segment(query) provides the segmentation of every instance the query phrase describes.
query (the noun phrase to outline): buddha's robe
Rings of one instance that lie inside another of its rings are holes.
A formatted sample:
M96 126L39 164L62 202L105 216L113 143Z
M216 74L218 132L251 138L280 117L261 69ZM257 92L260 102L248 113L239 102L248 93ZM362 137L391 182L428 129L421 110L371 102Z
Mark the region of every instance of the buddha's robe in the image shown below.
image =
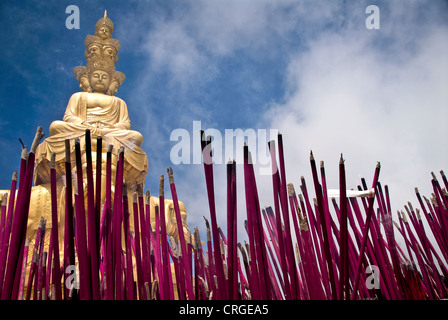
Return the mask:
M50 126L50 136L39 145L36 152L36 167L35 184L49 183L50 179L49 164L52 152L56 153L56 167L58 178L65 173L63 164L65 160L65 139L71 139L71 160L73 168L75 164L74 148L75 149L74 139L79 137L83 159L85 165L85 132L88 128L91 132L92 152L96 152L96 140L98 136L102 136L102 154L106 154L108 145L113 145L113 165L115 165L119 148L124 145L124 177L129 186L144 182L148 169L148 159L145 152L141 148L143 138L139 132L131 130L126 103L118 97L95 93L79 92L72 95L69 101L62 121L54 121ZM106 167L103 165L103 172Z

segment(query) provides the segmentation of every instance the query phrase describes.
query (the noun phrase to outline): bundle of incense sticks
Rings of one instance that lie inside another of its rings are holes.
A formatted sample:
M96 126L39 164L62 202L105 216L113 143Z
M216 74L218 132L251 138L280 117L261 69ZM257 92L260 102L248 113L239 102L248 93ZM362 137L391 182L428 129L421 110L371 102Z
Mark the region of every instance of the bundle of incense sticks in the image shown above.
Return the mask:
M166 169L177 227L177 239L167 234L165 204L165 175L160 176L159 194L154 217L150 217L150 193L139 186L132 196L132 211L128 204L127 186L124 180L124 148L118 150L115 183L112 187L112 146L107 146L105 185L101 184L102 156L97 152L95 173L93 164L90 131L86 131L85 139L86 165L82 164L80 139L66 140L64 213L59 212L54 155L50 168L51 217L50 244L45 245L46 219L41 219L32 248L26 235L36 148L42 137L42 127L38 129L30 151L23 145L19 173L14 172L9 192L1 196L0 227L0 299L69 300L83 299L124 300L205 300L226 299L230 300L383 299L405 300L444 299L448 297L448 180L441 170L441 184L435 174L431 174L432 195L428 198L415 189L417 205L409 202L393 216L388 185L382 186L379 180L380 164L375 167L370 189L364 177L356 190L347 190L345 161L341 155L339 166L339 189L328 189L324 163L318 168L312 151L310 157L312 188L308 188L305 179L301 177L297 188L287 180L282 135L268 143L271 158L273 203L262 207L249 148L244 145L244 194L237 195L236 161L229 161L226 166L226 181L218 184L227 188L226 227L218 227L212 148L212 140L201 132L201 143L209 212L204 212L207 241L202 243L198 226L191 234L183 225L172 168ZM70 143L74 143L76 167L71 168ZM248 241L238 241L238 230L246 231ZM245 212L237 212L237 202L245 199ZM64 227L58 228L58 214L64 214ZM64 247L59 249L59 235L63 232ZM97 151L102 149L102 138L97 137ZM244 218L244 225L237 226L238 216ZM29 262L27 258L29 250L33 250ZM101 193L105 194L105 200L101 204ZM155 218L155 230L150 220Z

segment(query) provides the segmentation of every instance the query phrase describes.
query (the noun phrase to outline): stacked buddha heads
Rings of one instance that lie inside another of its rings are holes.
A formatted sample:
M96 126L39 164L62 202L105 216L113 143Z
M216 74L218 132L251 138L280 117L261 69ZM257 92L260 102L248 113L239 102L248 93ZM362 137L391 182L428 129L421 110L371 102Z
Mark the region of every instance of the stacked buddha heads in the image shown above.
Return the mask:
M95 35L86 35L85 44L86 48L85 55L87 62L87 66L79 66L74 68L73 72L80 84L80 88L86 92L94 92L89 80L92 72L99 69L107 72L110 77L110 83L109 87L105 93L109 95L114 95L117 91L118 87L122 84L125 79L124 73L115 70L115 64L118 60L118 52L120 49L120 42L112 37L113 28L114 28L112 21L107 16L107 12L105 11L104 16L95 24Z

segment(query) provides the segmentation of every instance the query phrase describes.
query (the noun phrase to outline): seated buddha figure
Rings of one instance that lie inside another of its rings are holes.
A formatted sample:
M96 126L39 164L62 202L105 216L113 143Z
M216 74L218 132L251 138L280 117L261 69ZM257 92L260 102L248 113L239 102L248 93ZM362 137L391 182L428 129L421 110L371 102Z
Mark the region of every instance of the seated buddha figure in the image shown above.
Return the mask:
M129 186L143 182L148 169L148 160L146 154L141 148L143 138L140 133L131 129L126 103L121 99L115 96L106 94L113 79L115 71L112 65L102 58L88 62L87 73L92 92L78 92L72 95L68 103L63 119L52 122L49 129L50 136L39 145L36 155L36 173L35 184L49 183L49 172L46 168L52 152L56 152L56 164L60 164L65 161L65 139L73 140L79 138L82 147L84 140L86 129L91 131L92 151L105 153L109 145L113 146L113 161L114 165L120 146L124 146L125 168L125 179ZM96 139L98 135L102 137L103 150L96 150ZM63 166L57 165L58 176L64 175ZM74 150L74 143L71 143L72 151ZM72 159L73 165L75 157L73 155Z
M88 35L85 40L87 65L74 68L74 73L82 91L75 93L70 97L62 120L53 121L49 128L49 136L37 147L35 162L35 185L32 189L27 229L27 237L31 237L30 248L34 247L34 240L41 218L45 218L47 230L53 228L51 216L50 171L50 164L53 152L55 156L55 166L57 178L57 203L59 235L59 250L64 249L65 202L65 187L67 182L65 178L66 140L70 140L70 148L69 152L72 168L72 178L77 176L73 171L76 170L75 141L79 139L82 165L85 179L86 159L85 141L86 129L90 130L91 139L92 162L94 173L96 169L96 156L100 152L102 161L101 176L102 182L101 195L101 203L105 203L106 155L112 145L112 194L114 190L119 149L124 148L124 181L127 187L130 229L134 231L133 218L133 196L136 190L140 195L144 188L144 183L148 170L148 159L146 153L141 149L143 138L139 132L132 130L126 102L114 94L125 79L125 74L114 69L118 58L117 54L120 48L118 40L112 39L113 23L104 12L104 18L99 19L95 27L95 35ZM173 200L165 199L164 207L167 233L178 241L178 232ZM150 208L150 224L155 230L155 207L160 205L159 198L148 195L146 201ZM184 228L185 240L189 241L186 206L179 201L182 224ZM51 232L46 232L44 242L47 249L49 245ZM29 250L28 267L32 261L33 250ZM98 136L102 138L101 150L96 143ZM6 191L0 190L0 198ZM26 151L22 158L26 158Z
M36 166L35 185L44 184L50 182L49 171L49 163L52 152L56 153L56 168L58 179L65 174L65 140L70 138L71 146L71 158L72 168L75 167L74 141L77 137L80 141L83 166L86 166L85 155L85 139L86 129L91 131L92 159L96 159L96 152L101 152L105 163L107 150L112 144L112 183L114 183L116 162L120 147L124 147L124 177L129 189L134 191L138 184L143 183L148 170L148 160L146 154L141 148L143 137L139 132L131 130L127 107L125 102L114 95L126 77L123 73L115 70L115 64L118 59L117 53L120 49L120 44L118 40L112 38L113 24L105 13L104 17L95 24L95 35L87 35L85 40L87 65L74 68L74 74L78 81L83 92L78 92L72 95L68 103L63 119L52 122L49 129L50 136L39 145L36 154ZM102 136L102 150L96 150L96 138ZM102 165L103 179L105 179L105 165ZM95 160L93 164L95 170Z

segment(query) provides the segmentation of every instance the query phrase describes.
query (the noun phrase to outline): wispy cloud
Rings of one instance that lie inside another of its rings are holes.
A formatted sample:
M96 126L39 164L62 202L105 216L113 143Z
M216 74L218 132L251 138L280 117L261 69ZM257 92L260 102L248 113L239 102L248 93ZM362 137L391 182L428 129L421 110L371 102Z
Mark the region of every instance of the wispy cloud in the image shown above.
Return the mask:
M223 90L225 96L231 103L237 99L235 89L218 77L233 70L237 90L243 90L250 85L248 92L258 92L262 90L259 79L254 78L248 70L228 69L237 61L243 58L256 60L273 54L280 49L275 44L278 40L277 36L287 34L287 28L293 27L291 14L287 9L295 6L288 1L282 1L277 5L269 1L217 1L188 1L181 5L163 6L147 8L141 2L138 10L148 12L148 15L124 15L120 17L121 31L117 30L117 37L121 35L123 48L131 43L134 56L138 60L139 68L131 77L138 79L130 93L128 106L131 114L135 112L133 122L145 137L144 147L150 154L150 166L153 172L163 172L169 162L169 137L172 130L179 127L191 130L192 120L199 120L203 122L204 127L242 127L237 119L227 116L232 123L223 124L217 108L227 108L231 114L236 107L213 99L212 94ZM258 105L259 98L244 94L245 103L256 109L264 106ZM148 181L157 177L150 174ZM278 25L278 21L283 21L283 25ZM159 106L160 101L165 107ZM258 98L256 104L253 98Z
M361 175L370 180L377 161L382 162L382 183L390 185L394 208L399 209L407 200L413 200L413 187L418 186L429 193L429 172L443 169L448 155L442 146L447 133L444 122L447 117L447 65L446 24L438 6L424 6L422 1L381 4L381 29L372 31L365 28L367 2L348 3L344 1L217 1L193 1L169 8L158 7L143 21L126 19L126 23L150 26L147 33L132 32L126 42L138 37L138 53L145 57L140 66L141 81L134 91L143 98L130 98L134 105L156 103L140 114L149 124L143 132L147 142L145 150L150 150L151 173L147 181L157 186L158 177L170 163L167 147L170 131L179 127L191 130L192 120L202 120L204 125L220 128L242 128L243 119L235 118L230 123L219 117L218 103L210 104L210 92L218 86L228 85L220 77L234 61L260 62L257 69L279 68L282 82L276 84L276 96L263 100L254 88L249 95L237 97L245 100L253 115L249 122L254 128L277 128L283 133L286 150L286 164L290 181L297 183L301 175L309 178L309 153L312 149L317 159L324 160L332 186L337 186L337 164L341 152L346 160L349 187L355 187ZM186 200L192 226L202 223L202 215L208 215L202 165L175 166L179 194ZM257 87L257 79L249 69L232 69L240 87L226 87L230 96L242 88ZM273 204L269 178L259 176L261 206ZM160 89L161 79L165 109L158 109L157 100L150 100ZM216 166L216 181L225 181L225 166ZM225 189L220 183L216 188L218 202L226 198ZM219 204L219 220L225 217L225 202ZM241 213L244 209L244 196L238 199ZM241 177L238 187L244 187Z
M445 89L448 84L448 63L447 58L448 46L445 40L448 31L447 27L430 22L424 16L419 19L394 21L394 25L400 26L398 31L388 28L387 36L392 44L396 41L408 45L401 47L387 47L365 29L350 29L343 32L324 32L316 40L312 40L307 51L291 60L288 69L288 94L286 102L273 107L268 116L270 125L278 128L284 135L288 149L287 164L290 171L296 173L295 182L301 174L309 177L309 153L311 149L319 160L324 160L331 173L333 186L337 186L337 164L341 152L346 160L350 187L357 187L360 175L370 180L377 160L382 163L382 183L390 185L394 210L400 209L409 200L415 202L414 187L418 186L428 194L431 190L430 171L438 171L446 165L448 153L443 147L448 131L444 123L448 116L448 95ZM391 5L392 16L397 16L394 10L404 9ZM422 36L415 38L410 30L415 29ZM374 31L377 37L381 37L381 30ZM417 13L411 10L409 15L416 17Z

